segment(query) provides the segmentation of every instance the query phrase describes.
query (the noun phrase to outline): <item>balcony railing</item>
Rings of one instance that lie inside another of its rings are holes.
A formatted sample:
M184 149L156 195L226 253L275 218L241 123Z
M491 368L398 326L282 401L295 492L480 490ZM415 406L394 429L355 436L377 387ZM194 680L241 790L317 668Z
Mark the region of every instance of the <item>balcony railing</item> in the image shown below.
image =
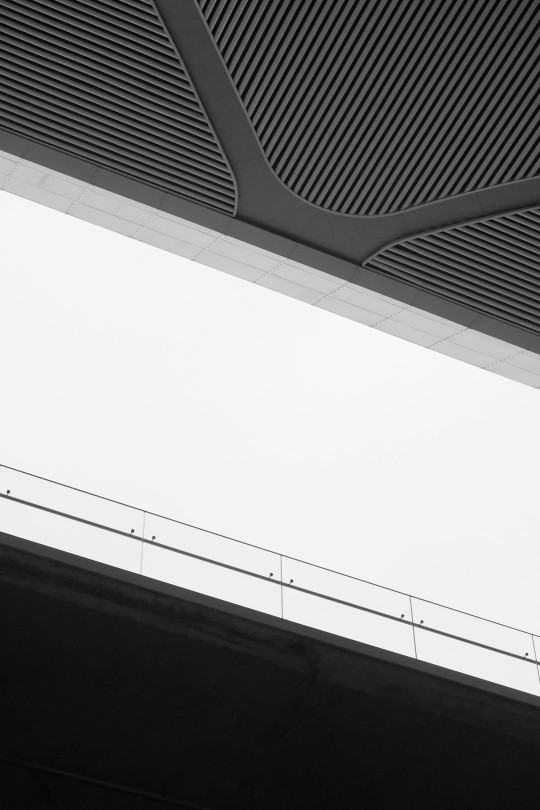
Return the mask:
M281 554L224 536L2 465L0 469L0 531L175 585L312 627L540 696L539 636Z

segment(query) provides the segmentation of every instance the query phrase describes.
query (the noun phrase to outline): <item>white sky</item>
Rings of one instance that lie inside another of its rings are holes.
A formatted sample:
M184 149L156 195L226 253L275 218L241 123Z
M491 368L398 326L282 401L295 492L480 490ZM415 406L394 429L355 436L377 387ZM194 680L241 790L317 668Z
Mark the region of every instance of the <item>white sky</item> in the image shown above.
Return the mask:
M540 633L538 480L540 392L233 277L5 193L0 195L2 246L0 274L0 330L2 362L0 462L414 594Z

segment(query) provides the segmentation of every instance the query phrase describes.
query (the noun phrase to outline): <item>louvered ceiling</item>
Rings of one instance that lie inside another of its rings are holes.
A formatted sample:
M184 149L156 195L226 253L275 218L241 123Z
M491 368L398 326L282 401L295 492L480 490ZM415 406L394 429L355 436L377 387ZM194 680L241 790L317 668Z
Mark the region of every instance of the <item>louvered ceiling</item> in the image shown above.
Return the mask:
M0 0L0 73L1 127L200 204L231 214L236 210L236 195L233 177L184 67L150 0Z
M540 208L501 216L406 239L384 249L367 261L365 266L378 272L505 322L540 335Z
M432 201L540 174L539 84L540 80L540 3L523 0L309 0L197 0L274 173L296 194L322 208L347 214L376 215L412 208Z

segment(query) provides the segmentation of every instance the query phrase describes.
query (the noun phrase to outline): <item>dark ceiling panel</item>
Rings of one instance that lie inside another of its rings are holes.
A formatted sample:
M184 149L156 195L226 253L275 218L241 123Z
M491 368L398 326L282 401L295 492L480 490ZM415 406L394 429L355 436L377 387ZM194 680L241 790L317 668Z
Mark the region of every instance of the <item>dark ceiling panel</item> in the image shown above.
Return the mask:
M152 3L147 0L20 0L3 0L0 4L0 75L1 127L179 196L232 215L237 207L234 179L185 69Z
M434 201L540 174L540 140L539 117L540 55L538 45L540 3L525 0L345 0L197 0L271 167L287 187L304 199L327 210L354 215L376 215L404 210Z
M496 217L406 239L382 250L365 263L366 267L472 309L540 335L540 208Z

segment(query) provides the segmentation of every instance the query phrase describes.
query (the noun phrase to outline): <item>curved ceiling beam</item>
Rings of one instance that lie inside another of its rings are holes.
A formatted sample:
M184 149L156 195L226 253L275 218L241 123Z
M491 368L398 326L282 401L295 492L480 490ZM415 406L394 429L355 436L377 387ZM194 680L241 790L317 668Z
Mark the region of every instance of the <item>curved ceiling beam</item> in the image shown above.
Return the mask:
M540 25L540 6L523 0L485 0L473 3L425 0L377 2L370 0L319 0L307 3L296 0L197 0L200 8L269 165L282 182L299 197L325 210L358 216L385 215L540 174L539 134L537 123L540 68L535 31Z

